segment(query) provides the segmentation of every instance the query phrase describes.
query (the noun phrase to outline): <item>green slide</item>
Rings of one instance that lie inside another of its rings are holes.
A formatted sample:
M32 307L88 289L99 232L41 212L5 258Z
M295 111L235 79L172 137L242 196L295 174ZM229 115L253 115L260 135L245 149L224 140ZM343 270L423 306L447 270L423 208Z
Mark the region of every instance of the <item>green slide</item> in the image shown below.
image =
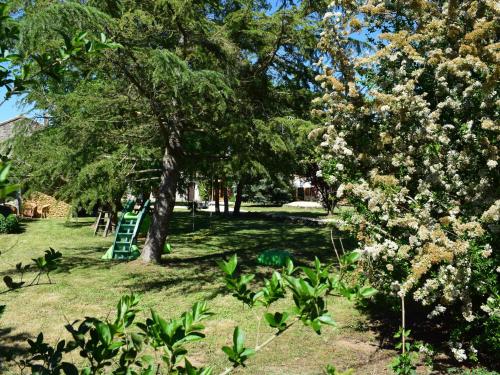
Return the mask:
M149 208L149 200L146 201L139 212L135 214L131 212L135 204L135 201L129 200L125 206L117 226L114 243L102 258L107 259L130 260L135 259L140 256L140 252L136 244L137 238L141 224Z

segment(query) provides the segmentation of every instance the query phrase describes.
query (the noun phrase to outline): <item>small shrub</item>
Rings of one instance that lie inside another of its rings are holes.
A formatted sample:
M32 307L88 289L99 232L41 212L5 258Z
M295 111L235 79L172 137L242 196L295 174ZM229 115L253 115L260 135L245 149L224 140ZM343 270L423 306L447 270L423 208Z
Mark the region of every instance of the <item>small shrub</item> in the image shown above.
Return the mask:
M7 231L6 226L6 218L1 213L0 215L0 234L2 233L6 233Z
M0 214L0 234L2 233L4 234L15 233L19 232L20 226L19 221L16 215L12 214L11 214L6 217L4 215Z
M19 220L17 216L13 214L10 214L5 220L5 232L8 233L18 233L20 228Z

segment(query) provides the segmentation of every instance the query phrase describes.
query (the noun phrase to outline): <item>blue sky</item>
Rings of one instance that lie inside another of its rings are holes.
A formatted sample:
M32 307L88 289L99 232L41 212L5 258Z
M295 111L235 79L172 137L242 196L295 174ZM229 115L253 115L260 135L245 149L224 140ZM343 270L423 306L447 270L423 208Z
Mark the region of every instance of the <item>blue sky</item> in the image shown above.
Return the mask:
M20 97L12 98L2 105L0 107L0 122L4 121L26 112L28 108L23 108L23 106L17 104L21 99ZM0 98L3 98L6 90L4 88L0 88Z

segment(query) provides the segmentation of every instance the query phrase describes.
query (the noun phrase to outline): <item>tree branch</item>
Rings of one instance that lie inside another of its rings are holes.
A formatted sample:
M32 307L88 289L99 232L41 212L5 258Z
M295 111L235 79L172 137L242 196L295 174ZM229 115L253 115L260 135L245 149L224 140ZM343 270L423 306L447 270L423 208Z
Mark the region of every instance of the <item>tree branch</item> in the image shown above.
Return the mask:
M267 339L261 344L255 347L255 351L256 353L263 349L266 346L280 336L296 323L299 319L297 318L287 326L284 330L275 332L274 334ZM241 365L235 364L234 366L227 368L222 372L218 375L227 375L240 366Z

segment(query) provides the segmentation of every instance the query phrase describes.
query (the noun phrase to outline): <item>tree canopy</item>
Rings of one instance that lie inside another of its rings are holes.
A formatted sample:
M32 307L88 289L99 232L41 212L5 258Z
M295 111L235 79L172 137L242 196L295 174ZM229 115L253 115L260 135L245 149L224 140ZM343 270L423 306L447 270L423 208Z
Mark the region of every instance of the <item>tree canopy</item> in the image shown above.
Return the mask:
M271 2L246 0L225 2L175 1L66 2L46 1L23 5L18 46L23 55L47 53L67 42L58 30L76 34L84 30L91 34L105 33L120 47L86 59L73 59L69 73L57 81L48 76L38 80L26 98L45 111L50 125L32 137L20 138L14 153L18 161L18 172L32 189L44 190L88 209L98 204L116 208L126 189L155 191L157 196L155 214L146 246L145 256L158 261L165 240L178 182L196 175L212 180L221 178L230 184L237 184L241 193L244 184L266 177L287 178L299 168L295 142L296 135L310 119L309 104L314 94L314 71L308 62L319 53L316 47L320 16L326 5L322 1L314 5L284 1L276 9ZM44 160L44 168L34 168L35 161Z

